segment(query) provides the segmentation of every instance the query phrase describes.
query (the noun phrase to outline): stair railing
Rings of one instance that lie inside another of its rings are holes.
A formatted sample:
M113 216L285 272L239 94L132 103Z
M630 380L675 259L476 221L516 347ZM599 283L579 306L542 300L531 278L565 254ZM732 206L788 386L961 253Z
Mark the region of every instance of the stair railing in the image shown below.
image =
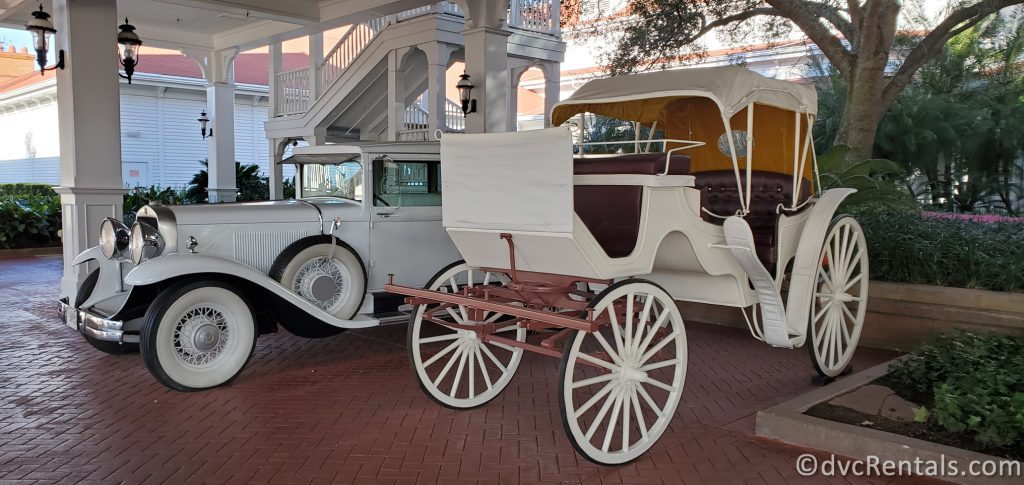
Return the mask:
M380 17L352 26L329 52L319 66L322 85L326 90L344 72L373 39L388 23L388 17Z

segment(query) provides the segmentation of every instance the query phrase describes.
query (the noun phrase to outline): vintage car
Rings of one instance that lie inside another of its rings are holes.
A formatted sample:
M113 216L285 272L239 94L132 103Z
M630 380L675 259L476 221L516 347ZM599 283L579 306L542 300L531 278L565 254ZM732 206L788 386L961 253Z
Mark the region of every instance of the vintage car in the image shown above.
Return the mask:
M140 350L146 365L159 382L175 390L194 391L227 383L241 371L253 353L257 335L275 331L278 324L295 335L310 338L328 337L350 328L361 328L409 318L398 311L402 299L382 292L387 273L398 273L425 285L438 267L461 258L441 224L439 145L435 142L321 146L298 148L283 162L297 165L296 200L167 206L153 203L140 209L131 228L110 217L101 224L99 245L83 252L72 262L89 270L75 296L60 303L63 320L95 347L107 353L125 353Z

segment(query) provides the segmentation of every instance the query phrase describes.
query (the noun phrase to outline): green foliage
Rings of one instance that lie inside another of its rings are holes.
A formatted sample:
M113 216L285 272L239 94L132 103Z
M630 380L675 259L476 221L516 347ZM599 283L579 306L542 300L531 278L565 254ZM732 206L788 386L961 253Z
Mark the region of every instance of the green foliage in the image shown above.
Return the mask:
M1024 291L1024 222L983 223L961 220L932 218L909 212L861 207L850 210L864 229L869 251L871 279L885 281L985 289L999 291Z
M267 177L260 177L258 165L252 164L244 165L236 161L235 163L237 195L237 201L269 200L269 186ZM184 201L190 203L204 203L208 201L208 195L207 190L209 182L209 176L207 171L208 161L203 159L200 163L204 168L194 175L184 195Z
M60 217L61 213L59 198L48 185L6 184L0 186L0 249L48 246L58 244L57 232L61 227ZM44 194L42 187L48 192Z
M924 346L905 359L890 366L889 377L896 385L895 390L906 398L933 406L924 417L953 433L965 433L984 447L1024 447L1024 338L995 335L982 336L969 333L962 333L952 336L942 336L932 343Z
M167 205L183 203L185 199L185 194L184 190L177 190L173 187L169 187L161 189L159 186L154 185L147 188L139 187L130 190L124 195L123 218L125 224L130 225L135 222L135 214L140 208L154 202Z
M883 159L851 160L851 149L843 145L836 145L818 158L822 190L841 187L857 189L857 193L850 195L844 203L844 207L867 207L884 208L910 211L916 208L916 204L900 183L904 175L904 169L899 164Z
M38 183L14 183L12 184L0 184L0 197L9 196L39 196L48 197L56 195L51 185Z

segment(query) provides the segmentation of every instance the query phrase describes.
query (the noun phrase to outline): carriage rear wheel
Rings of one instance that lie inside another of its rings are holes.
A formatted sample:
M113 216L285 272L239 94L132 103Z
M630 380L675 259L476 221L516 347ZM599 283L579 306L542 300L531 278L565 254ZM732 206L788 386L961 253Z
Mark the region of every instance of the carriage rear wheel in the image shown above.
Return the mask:
M665 290L646 280L630 279L609 286L591 304L594 318L609 322L593 333L578 331L566 345L561 366L560 391L560 406L565 429L575 449L589 460L603 465L618 465L634 460L651 448L668 428L682 395L687 365L686 335L681 315L673 299Z
M831 378L839 376L848 368L861 333L866 313L869 281L867 246L862 229L854 218L846 215L833 219L823 245L819 259L819 264L808 325L809 349L813 365L821 376Z
M512 379L522 359L523 349L494 342L484 342L475 331L455 329L424 319L424 313L429 308L436 308L436 305L420 305L412 315L408 331L408 350L414 374L422 389L436 402L450 408L467 409L483 405L501 393ZM455 294L467 286L506 284L509 280L505 274L477 270L461 261L443 269L428 282L426 289ZM484 311L482 321L473 320L466 306L456 305L446 309L438 318L455 324L470 325L508 321L509 315ZM526 329L512 324L498 330L495 335L523 342L526 338Z

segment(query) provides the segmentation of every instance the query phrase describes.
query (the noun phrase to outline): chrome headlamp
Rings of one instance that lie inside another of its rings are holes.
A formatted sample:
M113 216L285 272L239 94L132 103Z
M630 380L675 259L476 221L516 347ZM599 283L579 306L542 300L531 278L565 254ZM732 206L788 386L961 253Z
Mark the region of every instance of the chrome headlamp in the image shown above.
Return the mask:
M137 222L131 228L129 248L129 252L131 260L134 264L138 264L144 261L155 257L161 253L164 247L164 242L157 229L144 222Z
M100 228L99 246L103 255L108 259L120 258L125 256L129 243L130 235L129 228L119 220L108 217L101 223Z

